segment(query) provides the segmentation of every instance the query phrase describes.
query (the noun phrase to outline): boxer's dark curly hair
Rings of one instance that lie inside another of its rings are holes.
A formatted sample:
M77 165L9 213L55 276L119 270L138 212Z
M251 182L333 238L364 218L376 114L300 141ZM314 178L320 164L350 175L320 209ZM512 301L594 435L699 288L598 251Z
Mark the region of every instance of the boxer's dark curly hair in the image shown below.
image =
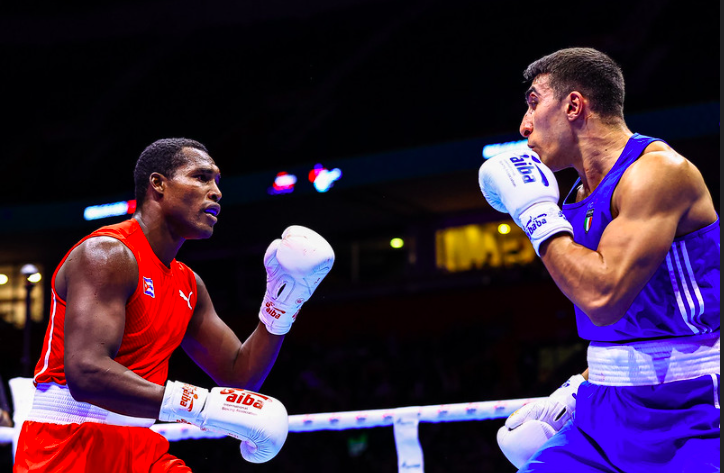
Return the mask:
M134 172L135 196L138 208L140 208L145 198L149 183L150 174L157 172L167 177L172 178L178 167L185 163L186 160L182 152L184 148L194 148L208 153L207 148L202 144L194 140L183 138L169 138L158 140L146 147L137 160Z
M543 57L530 64L524 72L525 81L530 85L537 76L548 73L550 87L554 90L559 101L572 91L577 91L589 99L592 110L598 114L602 119L608 122L623 120L623 111L625 92L625 85L623 76L620 66L605 54L592 48L567 48Z

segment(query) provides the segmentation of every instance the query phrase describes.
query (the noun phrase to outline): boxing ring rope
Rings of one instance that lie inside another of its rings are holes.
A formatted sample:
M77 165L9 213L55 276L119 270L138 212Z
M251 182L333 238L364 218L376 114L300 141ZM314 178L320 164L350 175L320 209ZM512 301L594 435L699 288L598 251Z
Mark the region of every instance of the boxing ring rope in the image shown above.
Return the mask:
M520 399L405 407L385 409L293 415L289 416L289 432L309 432L323 430L343 430L393 426L398 462L398 472L424 472L423 452L418 437L418 426L420 422L429 422L433 423L446 422L486 420L505 418L522 406L539 398ZM13 417L16 428L0 427L0 444L13 443L13 453L20 427L31 406L33 390L32 378L13 378L9 382L15 407ZM171 441L221 438L226 435L202 430L192 425L177 423L156 423L151 428Z

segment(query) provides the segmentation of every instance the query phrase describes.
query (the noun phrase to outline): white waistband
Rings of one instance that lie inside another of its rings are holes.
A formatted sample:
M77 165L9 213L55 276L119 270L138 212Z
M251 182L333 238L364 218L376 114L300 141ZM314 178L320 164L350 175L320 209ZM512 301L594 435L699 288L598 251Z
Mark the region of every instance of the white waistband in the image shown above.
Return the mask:
M155 423L155 419L139 418L118 414L88 403L76 401L71 395L67 387L53 383L43 383L38 385L35 391L32 407L26 420L57 424L65 424L90 422L120 426L149 427Z
M673 339L665 339L618 344L599 342L591 342L588 349L589 382L593 384L612 386L633 386L654 385L696 378L705 375L720 374L720 333L713 333Z

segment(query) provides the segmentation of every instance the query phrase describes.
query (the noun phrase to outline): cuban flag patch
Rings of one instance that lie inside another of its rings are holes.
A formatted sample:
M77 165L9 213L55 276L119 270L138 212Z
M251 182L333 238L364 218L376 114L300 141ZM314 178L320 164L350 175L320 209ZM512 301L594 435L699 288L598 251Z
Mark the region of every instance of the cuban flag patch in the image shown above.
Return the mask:
M143 277L143 286L144 294L153 297L151 298L155 298L154 288L152 279L151 278Z

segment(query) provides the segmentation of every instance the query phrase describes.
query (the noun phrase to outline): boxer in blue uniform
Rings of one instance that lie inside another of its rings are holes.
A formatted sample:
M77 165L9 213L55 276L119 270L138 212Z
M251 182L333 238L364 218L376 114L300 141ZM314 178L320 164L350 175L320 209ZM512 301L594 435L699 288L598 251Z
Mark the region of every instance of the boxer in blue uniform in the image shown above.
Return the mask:
M711 196L698 169L662 140L630 132L623 118L624 81L620 68L607 55L590 48L563 49L532 63L524 73L531 86L526 93L527 110L519 131L528 140L529 152L503 153L482 164L478 177L483 194L495 209L509 213L524 230L559 288L574 303L580 337L590 341L587 371L572 378L549 397L525 406L508 418L497 437L504 454L523 472L720 472L719 359L720 299L720 224ZM580 178L559 208L559 192L553 171L573 166Z

